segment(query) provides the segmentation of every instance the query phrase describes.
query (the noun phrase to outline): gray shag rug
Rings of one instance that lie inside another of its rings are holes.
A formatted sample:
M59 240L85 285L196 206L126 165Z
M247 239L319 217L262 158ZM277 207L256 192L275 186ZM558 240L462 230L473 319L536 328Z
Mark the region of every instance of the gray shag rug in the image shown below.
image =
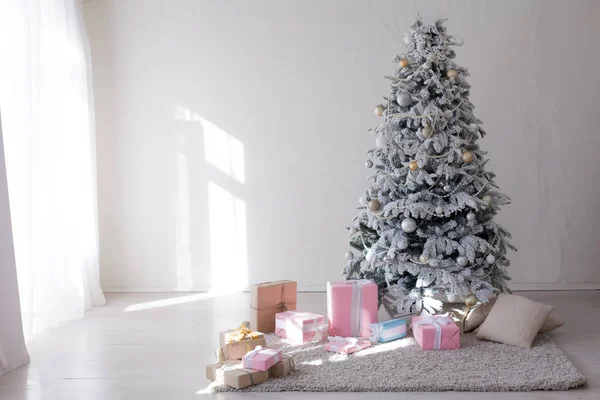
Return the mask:
M289 376L271 379L264 383L240 390L213 383L207 391L220 392L232 391L249 392L269 392L292 391L319 392L363 392L414 391L423 392L446 391L508 391L565 390L586 384L586 379L546 335L539 335L530 349L477 340L473 334L465 334L461 339L462 348L458 350L432 351L423 351L411 336L393 342L381 343L348 356L324 351L322 344L310 343L299 346L291 346L276 336L267 334L267 343L269 347L278 349L295 360L296 368Z

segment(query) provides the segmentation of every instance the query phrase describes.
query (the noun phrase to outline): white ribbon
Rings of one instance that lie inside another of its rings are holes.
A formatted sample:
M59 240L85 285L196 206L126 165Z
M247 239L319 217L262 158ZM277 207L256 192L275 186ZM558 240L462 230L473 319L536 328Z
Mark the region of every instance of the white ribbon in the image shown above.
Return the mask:
M250 364L247 365L251 366L253 358L262 350L263 350L262 346L258 345L260 346L256 346L254 350L249 351L244 357L245 361L246 361Z
M399 335L406 332L406 325L404 324L389 328L386 329L385 323L376 323L369 326L372 332L370 338L371 342L375 343L381 341L385 340L391 337Z
M436 331L434 342L434 349L439 350L441 346L442 325L449 325L454 321L448 316L441 316L435 317L430 315L422 317L419 321L413 322L413 327L416 325L432 325L435 327Z
M372 324L369 326L372 332L371 336L370 337L371 342L376 343L380 341L380 337L383 332L384 329L383 324L374 323L376 324Z
M368 284L372 283L372 281L364 279L359 279L361 280L347 281L352 284L352 290L351 313L351 336L360 336L362 329L362 319L363 297L363 287Z

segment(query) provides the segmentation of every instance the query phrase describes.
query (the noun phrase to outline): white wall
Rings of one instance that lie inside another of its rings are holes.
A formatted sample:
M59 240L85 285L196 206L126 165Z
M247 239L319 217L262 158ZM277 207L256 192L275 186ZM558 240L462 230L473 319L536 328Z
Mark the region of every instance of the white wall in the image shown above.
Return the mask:
M93 53L97 126L102 282L106 290L145 290L206 289L223 282L246 283L245 250L249 282L286 278L298 280L301 288L322 289L325 281L338 277L344 263L347 237L344 228L354 215L357 200L366 187L365 153L375 142L364 131L378 122L371 110L388 91L384 75L393 72L392 56L401 51L402 39L418 10L428 22L447 16L450 33L465 39L456 60L471 70L472 101L489 134L483 141L502 190L514 199L499 218L511 231L520 251L512 255L512 278L520 287L600 287L598 226L600 222L600 133L600 53L598 49L600 1L310 1L90 0L84 4ZM223 264L242 271L224 270Z

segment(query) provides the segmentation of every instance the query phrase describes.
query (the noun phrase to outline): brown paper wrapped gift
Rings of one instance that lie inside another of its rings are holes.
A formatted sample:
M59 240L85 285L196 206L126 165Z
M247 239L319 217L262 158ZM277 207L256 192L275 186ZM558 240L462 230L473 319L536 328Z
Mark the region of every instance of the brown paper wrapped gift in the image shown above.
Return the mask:
M239 360L225 360L227 361L214 363L206 366L206 378L212 381L216 380L217 376L217 370L221 369L224 366L232 368L241 368L243 363Z
M284 358L272 367L269 370L271 377L282 377L290 374L291 371L295 369L295 365L292 358L284 355Z
M253 350L257 346L267 347L265 338L263 333L249 330L247 323L242 323L239 328L220 332L220 343L221 347L217 354L218 360L236 359L240 359L247 353Z
M217 371L217 377L216 381L220 382L222 374L223 384L239 389L265 382L269 379L269 371L265 371L243 368L236 368L234 369L221 369Z
M206 366L206 372L207 378L214 381L218 384L224 384L239 389L264 382L269 379L269 371L262 371L251 369L242 368L242 364L241 361L235 360L229 360L224 363L217 363Z
M297 284L295 281L283 280L257 284L251 286L251 325L252 329L262 332L271 333L275 331L275 314L281 312L292 310L296 310L297 294Z

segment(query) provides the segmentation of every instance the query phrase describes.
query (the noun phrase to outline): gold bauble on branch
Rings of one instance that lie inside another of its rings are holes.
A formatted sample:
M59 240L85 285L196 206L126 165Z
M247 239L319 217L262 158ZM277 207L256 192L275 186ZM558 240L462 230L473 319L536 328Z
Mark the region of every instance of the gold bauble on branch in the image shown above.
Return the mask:
M454 69L449 69L446 74L446 76L450 79L454 79L458 77L458 71Z
M466 151L462 153L462 156L463 162L467 163L467 164L472 162L474 157L473 153L470 151Z
M417 161L411 161L409 165L409 169L413 171L418 169L418 166Z
M433 128L429 126L425 126L422 130L422 134L424 138L428 138L432 136L433 132Z
M477 304L478 300L476 296L473 294L469 294L466 298L465 296L464 302L467 307L473 307Z
M400 67L405 68L407 67L409 63L407 59L401 59L399 63Z
M493 197L491 195L487 194L483 196L482 199L488 206L491 206L493 202Z
M378 116L382 116L385 110L385 107L382 105L377 105L374 110L375 115Z
M380 210L381 206L380 202L376 199L371 199L368 203L368 209L372 212L376 212Z

